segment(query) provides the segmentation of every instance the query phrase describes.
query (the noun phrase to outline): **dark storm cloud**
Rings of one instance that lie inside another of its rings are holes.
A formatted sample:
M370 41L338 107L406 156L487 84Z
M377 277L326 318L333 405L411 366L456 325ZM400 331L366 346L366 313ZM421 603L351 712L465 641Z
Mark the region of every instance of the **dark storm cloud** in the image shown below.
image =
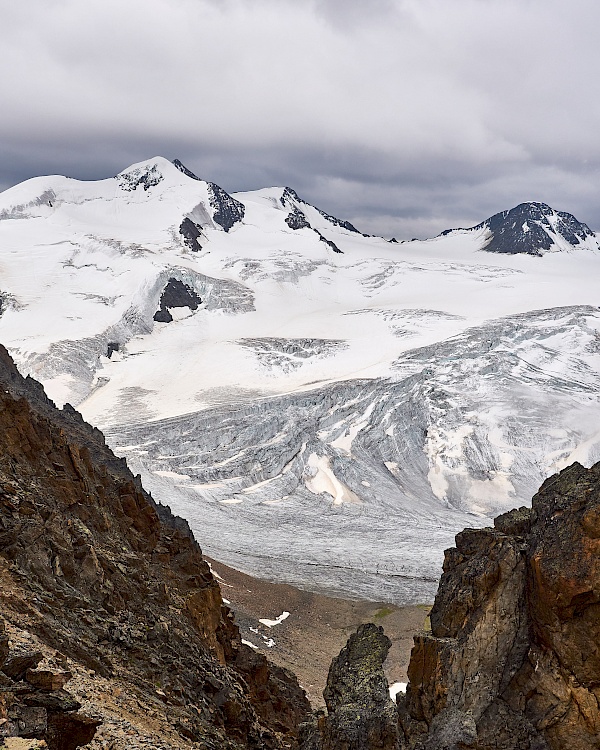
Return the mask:
M600 6L590 0L520 0L306 0L101 0L30 0L4 5L0 39L2 117L0 121L0 188L41 173L60 173L84 179L103 178L152 155L177 156L198 173L232 191L286 183L327 210L354 221L363 231L403 237L432 235L450 226L474 224L491 214L525 200L542 200L572 213L600 230L600 214L597 188L600 169L598 71L600 54L595 35L600 19Z

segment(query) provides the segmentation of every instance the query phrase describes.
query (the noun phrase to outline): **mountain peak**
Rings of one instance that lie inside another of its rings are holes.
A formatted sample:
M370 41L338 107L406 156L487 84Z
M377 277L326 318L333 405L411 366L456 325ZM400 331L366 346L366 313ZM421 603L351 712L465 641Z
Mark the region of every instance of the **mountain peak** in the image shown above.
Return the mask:
M292 209L292 211L297 213L299 209L299 204L303 206L309 206L315 210L323 218L329 223L353 233L360 233L349 221L341 220L336 217L329 214L301 198L295 190L289 187L284 187L279 200L282 206Z
M161 156L157 156L131 165L116 175L116 179L122 189L128 191L133 191L140 187L147 191L161 183L166 179L170 182L174 180L180 183L182 174L197 180L198 178L180 163L176 164Z
M571 214L561 211L557 211L545 203L531 201L522 203L511 209L494 215L472 229L487 229L490 235L483 249L489 252L512 254L523 253L536 256L540 256L551 250L566 250L579 246L596 237L587 225L579 221Z

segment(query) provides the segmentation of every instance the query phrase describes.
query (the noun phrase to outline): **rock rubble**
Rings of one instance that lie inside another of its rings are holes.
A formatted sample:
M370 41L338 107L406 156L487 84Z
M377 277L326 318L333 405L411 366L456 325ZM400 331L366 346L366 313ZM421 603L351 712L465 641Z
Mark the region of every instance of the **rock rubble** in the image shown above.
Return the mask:
M72 676L69 672L56 668L37 668L44 655L39 651L18 651L2 648L0 662L0 738L18 737L45 741L49 750L72 750L91 742L101 721L78 713L81 705L70 693L63 689ZM7 642L4 620L0 619L0 630L3 644Z

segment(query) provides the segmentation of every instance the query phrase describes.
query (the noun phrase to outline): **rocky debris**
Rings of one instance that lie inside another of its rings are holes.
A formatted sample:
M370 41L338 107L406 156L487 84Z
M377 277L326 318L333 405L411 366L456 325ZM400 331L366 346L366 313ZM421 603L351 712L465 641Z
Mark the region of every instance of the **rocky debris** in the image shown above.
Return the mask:
M20 680L29 672L33 672L43 657L42 653L38 651L34 652L28 652L17 653L10 656L6 659L2 667L2 672L7 676L13 679Z
M49 750L72 750L91 742L101 721L78 712L82 705L62 688L71 677L70 673L49 668L35 669L44 656L40 651L24 651L9 656L2 668L3 679L0 683L0 737L4 743L5 739L18 737L45 741ZM4 620L0 620L3 633L5 628Z
M273 666L242 644L230 610L222 602L218 586L186 524L157 503L144 491L139 480L106 446L100 432L85 424L70 406L58 412L35 381L21 378L4 349L0 351L0 609L11 627L25 627L45 647L61 653L60 664L49 666L41 660L43 649L23 645L6 654L0 687L24 684L13 721L30 727L29 734L45 732L57 748L60 737L84 737L90 730L89 721L75 727L77 707L60 684L73 669L86 669L106 682L105 695L118 688L135 697L128 706L128 717L155 714L161 727L169 726L169 747L201 740L206 748L280 748L294 746L297 725L310 708L293 675ZM134 747L128 734L110 747L114 749ZM84 703L94 719L100 707Z
M468 748L479 750L592 750L600 745L600 463L587 470L577 463L545 481L533 500L533 509L521 508L496 518L494 529L466 530L457 536L455 548L447 551L439 589L431 615L431 635L416 636L409 669L409 684L405 699L398 700L404 747L425 750Z
M192 288L176 278L170 277L161 295L159 310L154 315L154 320L158 322L172 322L173 318L169 310L171 308L187 307L191 310L196 310L202 301L200 297Z
M395 705L389 695L389 686L383 670L383 665L391 644L381 627L371 624L360 625L331 665L324 694L328 715L318 715L301 727L301 749L306 750L394 750L398 745L398 724Z

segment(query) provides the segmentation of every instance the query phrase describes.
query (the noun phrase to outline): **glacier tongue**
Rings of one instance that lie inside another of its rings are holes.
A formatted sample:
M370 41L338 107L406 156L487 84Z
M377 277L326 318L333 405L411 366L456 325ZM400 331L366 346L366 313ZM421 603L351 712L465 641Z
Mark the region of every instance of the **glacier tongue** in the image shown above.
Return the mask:
M595 307L546 309L487 323L436 345L410 352L395 363L398 378L346 381L303 393L223 406L170 419L108 429L107 437L156 494L187 518L211 556L259 575L352 596L407 602L425 600L434 593L443 550L462 527L485 525L490 517L529 499L544 478L566 464L591 433L582 458L588 463L600 459L600 435L592 428L598 413L600 386L600 313Z

